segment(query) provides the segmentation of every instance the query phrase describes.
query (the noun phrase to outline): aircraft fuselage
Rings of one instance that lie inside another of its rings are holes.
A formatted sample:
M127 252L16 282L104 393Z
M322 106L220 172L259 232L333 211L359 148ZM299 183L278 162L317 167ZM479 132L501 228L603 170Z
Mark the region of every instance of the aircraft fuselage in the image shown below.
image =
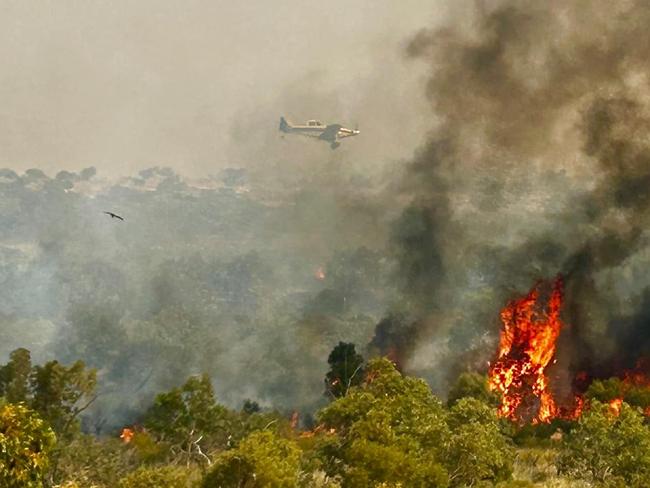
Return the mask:
M303 125L293 125L286 121L285 117L281 117L280 122L279 130L285 133L293 133L323 140L329 142L331 147L334 149L340 145L338 141L344 138L358 135L361 131L354 129L349 129L344 127L339 124L332 124L326 125L317 120L311 120Z

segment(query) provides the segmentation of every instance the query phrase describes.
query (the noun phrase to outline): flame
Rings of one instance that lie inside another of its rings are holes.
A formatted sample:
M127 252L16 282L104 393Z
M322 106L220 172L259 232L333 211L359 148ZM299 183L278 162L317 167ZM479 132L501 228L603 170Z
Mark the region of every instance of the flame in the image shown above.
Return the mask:
M542 303L540 290L547 290L548 286L539 281L525 296L509 302L500 313L502 328L496 360L489 367L489 385L491 390L499 392L502 398L497 412L499 416L518 422L532 421L532 423L549 422L555 418L578 420L589 403L584 396L593 378L585 371L577 371L573 379L574 397L572 406L569 401L559 406L549 385L547 370L554 361L557 340L563 326L559 316L563 300L563 280L559 275L552 285L547 304ZM642 357L633 369L625 370L616 376L621 380L618 396L607 403L611 415L620 416L623 400L636 389L650 389L650 360ZM644 415L650 416L650 405L644 408Z
M560 416L567 420L578 420L581 416L583 412L585 404L585 400L583 396L577 394L574 398L574 405L570 410L562 411Z
M613 399L609 403L610 412L614 415L618 416L620 413L621 405L632 389L650 389L650 379L644 371L647 371L648 367L645 360L639 360L633 369L624 371L621 377L621 386L620 393L621 397ZM650 416L650 406L645 406L643 413L646 416Z
M623 401L623 399L621 398L617 398L612 400L609 402L609 409L612 414L616 416L618 416L620 413Z
M296 411L294 411L291 417L290 424L291 429L295 430L298 424L299 418L299 413Z
M315 278L321 281L325 280L326 276L324 269L322 266L319 266L315 272Z
M128 444L132 439L134 435L134 431L131 429L126 427L122 429L120 436L120 438L124 444Z
M624 371L622 378L623 384L627 387L650 388L650 379L645 372L650 368L645 359L642 359L637 361L634 369Z
M335 435L337 431L335 428L326 428L324 424L319 424L312 430L304 431L300 433L299 438L309 438L313 437L318 434L323 434L328 436Z
M508 303L500 315L503 326L500 336L500 341L497 359L491 367L489 373L489 386L494 391L498 391L502 397L502 402L498 410L500 416L519 421L531 417L531 401L537 404L537 411L532 416L533 423L548 422L558 415L559 411L549 386L546 370L555 355L556 342L563 324L559 317L563 296L563 280L559 275L553 284L546 310L539 310L540 283L534 286L526 296Z

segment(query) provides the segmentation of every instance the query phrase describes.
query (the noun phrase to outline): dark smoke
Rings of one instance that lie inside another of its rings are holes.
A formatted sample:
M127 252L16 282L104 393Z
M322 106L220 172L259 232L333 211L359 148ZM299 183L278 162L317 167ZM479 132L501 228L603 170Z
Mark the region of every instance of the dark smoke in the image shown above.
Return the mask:
M566 277L565 331L562 336L555 375L569 379L578 369L611 374L628 354L626 365L650 354L648 335L648 279L645 274L650 256L646 228L649 221L650 145L649 32L650 8L646 2L568 2L498 1L494 2L462 2L446 27L419 32L409 43L406 55L431 67L426 90L437 124L428 142L410 164L404 186L420 216L419 227L412 225L414 208L404 211L395 239L405 301L417 302L421 315L416 332L404 327L403 333L417 338L417 347L395 340L394 347L404 347L411 369L427 375L435 385L444 384L447 373L470 367L484 368L491 355L498 329L498 312L508 299L526 292L536 280L552 278L559 272ZM386 326L378 327L374 342L383 343Z
M375 328L375 334L368 346L369 352L373 355L385 356L391 359L399 369L402 369L409 357L415 349L417 344L419 330L422 326L416 320L407 317L401 314L391 314L380 321Z

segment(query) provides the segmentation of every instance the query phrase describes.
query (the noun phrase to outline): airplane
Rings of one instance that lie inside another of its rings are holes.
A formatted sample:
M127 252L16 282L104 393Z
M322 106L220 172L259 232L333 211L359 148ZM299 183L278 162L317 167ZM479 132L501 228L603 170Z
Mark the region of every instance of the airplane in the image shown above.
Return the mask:
M339 124L332 124L326 125L317 120L310 120L304 125L293 125L287 121L283 116L280 119L279 131L286 133L294 133L315 138L329 142L332 149L335 149L340 146L340 140L344 138L358 135L361 132L357 129L348 129Z

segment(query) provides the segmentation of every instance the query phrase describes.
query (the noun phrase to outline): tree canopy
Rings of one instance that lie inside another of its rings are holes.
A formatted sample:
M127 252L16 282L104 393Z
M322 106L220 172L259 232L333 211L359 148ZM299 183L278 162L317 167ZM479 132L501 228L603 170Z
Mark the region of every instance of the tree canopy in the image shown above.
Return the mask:
M17 404L6 403L0 405L0 485L7 488L39 488L43 485L50 461L49 456L55 445L55 435L45 422L33 411L29 409L23 404Z
M326 375L325 382L327 394L337 398L345 395L351 386L359 385L363 380L364 373L362 365L364 361L362 356L355 351L355 344L340 342L331 352L328 358L328 362L330 369Z

